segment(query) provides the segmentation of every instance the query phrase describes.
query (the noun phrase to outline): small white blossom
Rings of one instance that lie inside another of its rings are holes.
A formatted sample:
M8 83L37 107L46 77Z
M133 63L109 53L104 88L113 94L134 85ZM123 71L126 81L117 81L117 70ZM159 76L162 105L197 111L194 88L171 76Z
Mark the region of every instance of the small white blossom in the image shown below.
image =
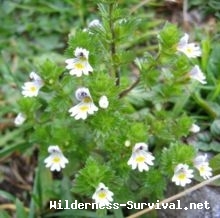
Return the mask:
M189 77L192 79L194 79L198 81L203 84L204 84L208 83L206 82L206 78L201 70L198 65L195 65L189 73Z
M35 73L36 72L31 72L29 76L32 81L30 82L25 82L23 86L22 87L22 95L24 95L24 97L36 97L38 94L40 89L43 85L43 81L40 76Z
M17 126L19 126L23 124L26 119L26 117L23 113L19 113L14 120L14 124Z
M80 103L76 105L69 109L70 114L71 112L70 116L74 117L77 120L81 119L85 120L87 118L88 114L94 114L94 112L98 111L98 109L93 102L92 98L88 96L87 96L85 97L84 97Z
M191 132L194 133L198 133L200 131L200 127L198 125L194 124L193 123L190 129Z
M101 28L102 26L101 22L99 21L101 20L96 19L92 20L88 25L88 28Z
M91 30L99 29L103 28L102 23L99 21L101 20L95 19L91 21L90 21L88 25L88 28L84 28L83 31L84 32L88 32L89 34L93 34L93 31Z
M78 77L81 77L84 73L84 75L88 75L90 74L88 73L93 71L93 69L89 63L88 61L89 51L85 50L87 49L77 47L74 52L75 58L68 59L64 62L67 64L66 69L70 70L70 75L74 75Z
M108 109L109 103L108 98L105 96L101 96L99 100L99 104L100 108L106 109L107 107Z
M42 81L41 77L37 74L35 72L31 72L29 75L30 79L34 80L35 81Z
M100 207L108 206L113 200L113 198L112 198L114 194L107 188L109 187L106 187L103 183L99 183L98 187L97 187L95 192L92 197L93 200L95 200L95 203L99 204L99 208Z
M193 170L188 168L190 167L186 164L179 164L175 167L174 172L174 176L172 178L172 183L173 181L176 185L180 186L184 186L183 187L187 184L191 183L191 178L193 178Z
M191 58L195 58L201 56L202 53L200 47L195 43L188 43L189 37L189 36L186 32L183 37L180 40L177 46L177 51L183 52L187 57Z
M57 145L51 145L50 147L49 145L48 151L50 154L50 156L45 159L44 162L45 163L47 168L50 168L51 171L59 171L63 168L65 168L65 166L68 162L69 163L68 159L65 157L60 149Z
M143 170L148 171L149 169L149 165L153 165L153 160L155 159L153 155L148 151L148 145L144 143L140 142L142 143L136 143L134 147L133 146L132 154L130 158L127 163L129 165L131 165L133 170L137 168L141 173Z
M212 169L213 168L209 167L209 163L207 159L207 154L203 155L201 155L197 156L194 160L194 164L195 168L197 168L200 174L200 176L204 178L205 179L209 179L212 175Z
M130 147L131 143L130 140L126 140L125 142L125 146L128 147Z
M76 89L75 95L78 100L81 101L80 103L76 105L69 109L70 114L71 112L70 116L73 116L76 120L81 119L85 120L87 118L88 114L94 114L94 112L98 111L98 109L93 102L91 95L88 88L83 87Z

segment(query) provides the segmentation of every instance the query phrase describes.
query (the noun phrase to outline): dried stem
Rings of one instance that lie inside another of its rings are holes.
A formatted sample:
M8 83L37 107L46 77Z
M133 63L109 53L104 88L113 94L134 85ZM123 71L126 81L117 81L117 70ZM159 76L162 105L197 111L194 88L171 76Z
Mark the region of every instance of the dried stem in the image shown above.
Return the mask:
M188 6L188 0L183 0L183 25L185 30L189 29L188 28L188 16L187 12Z
M131 84L128 88L124 90L120 93L119 94L119 98L121 98L127 95L140 81L140 76L138 76L136 80L135 80L133 84Z

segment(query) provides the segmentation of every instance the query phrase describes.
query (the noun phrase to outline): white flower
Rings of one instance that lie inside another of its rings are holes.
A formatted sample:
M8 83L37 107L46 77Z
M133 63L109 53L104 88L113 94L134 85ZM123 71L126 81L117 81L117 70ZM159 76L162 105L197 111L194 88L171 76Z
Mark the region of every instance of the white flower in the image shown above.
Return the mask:
M17 126L19 126L23 124L26 119L26 117L23 113L19 113L14 120L14 124Z
M153 155L148 151L148 145L144 143L136 143L132 151L132 154L130 158L127 163L129 165L131 165L133 170L137 168L138 166L138 169L141 173L143 170L147 171L149 170L149 166L147 165L153 165L153 160L155 159Z
M105 96L101 96L99 100L99 104L100 108L106 109L107 107L108 109L109 103L108 98Z
M201 56L201 52L202 54L200 47L194 43L188 43L189 37L189 36L186 32L183 37L180 40L177 46L177 50L184 53L187 57L191 58L195 58Z
M98 187L97 187L95 192L92 197L93 200L95 200L95 203L99 204L99 208L100 207L108 206L113 200L112 196L114 195L113 192L110 191L103 183L99 183Z
M78 100L81 101L80 103L76 105L69 109L70 114L71 112L70 116L73 116L76 120L81 119L85 120L87 118L88 114L94 114L94 112L98 111L98 109L93 102L91 95L88 88L83 87L76 89L75 95Z
M193 123L190 129L191 132L194 133L198 133L200 131L200 127L198 125L194 124Z
M88 28L101 28L102 26L101 22L99 21L101 20L96 19L92 20L88 25Z
M22 87L23 91L22 89L22 95L24 95L24 97L36 97L38 94L40 89L43 85L43 81L40 76L35 73L36 72L31 72L29 76L32 81L30 82L25 82L23 86Z
M64 62L67 64L66 69L70 70L70 75L77 75L75 76L79 77L83 75L81 74L88 75L90 74L88 73L93 71L93 69L89 63L88 61L89 51L85 50L87 49L79 48L77 47L74 52L75 58L69 59L68 59Z
M80 103L76 105L69 109L70 114L71 112L70 116L74 117L77 120L81 119L85 120L87 118L88 114L94 114L94 112L98 111L98 109L93 102L91 98L92 97L85 97Z
M213 168L209 167L209 162L207 160L207 154L203 155L201 155L197 156L194 160L194 164L195 168L197 168L200 174L200 176L204 178L205 179L209 179L212 175L212 169Z
M49 167L51 171L59 171L63 168L65 168L65 166L68 162L69 163L68 159L65 157L60 149L57 145L51 145L50 147L49 145L48 151L50 154L50 156L45 159L44 162L45 164L46 162L46 166L48 169Z
M198 81L203 84L204 84L208 83L206 82L206 78L200 69L198 65L195 65L189 73L189 77L192 79L194 79Z
M31 72L29 76L30 78L31 79L35 81L42 81L41 77L37 74L35 72Z
M191 178L193 178L193 170L189 169L189 166L186 164L179 164L175 167L174 172L174 176L172 178L172 183L173 181L176 185L180 186L184 186L183 187L187 184L191 183Z

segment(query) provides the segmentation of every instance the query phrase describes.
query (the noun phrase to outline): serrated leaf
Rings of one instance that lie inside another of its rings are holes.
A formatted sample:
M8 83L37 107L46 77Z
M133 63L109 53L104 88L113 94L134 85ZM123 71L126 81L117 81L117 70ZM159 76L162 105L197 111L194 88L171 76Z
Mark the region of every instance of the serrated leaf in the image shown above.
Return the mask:
M62 74L63 70L63 68L59 67L56 63L48 59L49 60L47 60L41 65L40 69L40 73L43 79L44 80L49 83L53 83L51 82L56 81L58 80L60 75Z
M151 198L151 202L153 202L159 199L163 199L164 195L164 190L166 186L166 182L163 176L158 170L152 169L153 170L149 170L149 172L148 172L146 177L145 175L143 190L149 198L150 200ZM155 187L154 188L152 191L151 187Z
M108 183L113 180L113 173L111 169L106 165L99 163L94 159L91 157L87 159L85 167L79 171L74 181L74 185L72 189L72 191L78 193L83 194L87 196L91 196L100 182L102 182L106 185L108 186Z
M162 30L160 31L159 35L158 39L159 38L160 45L162 46L162 51L166 53L167 54L174 54L176 51L176 46L180 38L180 33L176 25L172 24L167 22L164 26Z
M177 143L172 143L169 148L164 148L162 152L161 161L162 172L167 175L172 177L174 168L180 163L191 165L192 165L196 152L194 147L185 144Z

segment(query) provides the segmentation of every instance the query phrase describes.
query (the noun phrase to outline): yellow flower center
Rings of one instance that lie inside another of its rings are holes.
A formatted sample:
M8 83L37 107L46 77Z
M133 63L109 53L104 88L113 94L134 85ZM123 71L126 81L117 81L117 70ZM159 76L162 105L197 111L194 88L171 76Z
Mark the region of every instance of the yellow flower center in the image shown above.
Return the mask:
M204 166L200 166L199 169L200 174L205 173L205 171L206 171Z
M75 68L79 69L80 70L84 69L84 65L82 63L78 62L79 63L75 63Z
M38 89L34 86L31 86L30 89L31 92L34 92Z
M55 163L59 163L61 159L59 158L61 157L55 156L52 161Z
M102 193L101 191L98 195L98 197L102 199L106 198L106 193L102 191Z
M89 110L89 106L87 105L84 105L80 106L79 110L80 108L80 111L84 112Z
M192 53L192 48L189 47L185 50L189 53Z
M141 163L145 161L145 157L143 156L139 156L136 158L136 162Z
M181 173L178 175L178 179L181 180L185 180L186 178L186 174L185 173Z

